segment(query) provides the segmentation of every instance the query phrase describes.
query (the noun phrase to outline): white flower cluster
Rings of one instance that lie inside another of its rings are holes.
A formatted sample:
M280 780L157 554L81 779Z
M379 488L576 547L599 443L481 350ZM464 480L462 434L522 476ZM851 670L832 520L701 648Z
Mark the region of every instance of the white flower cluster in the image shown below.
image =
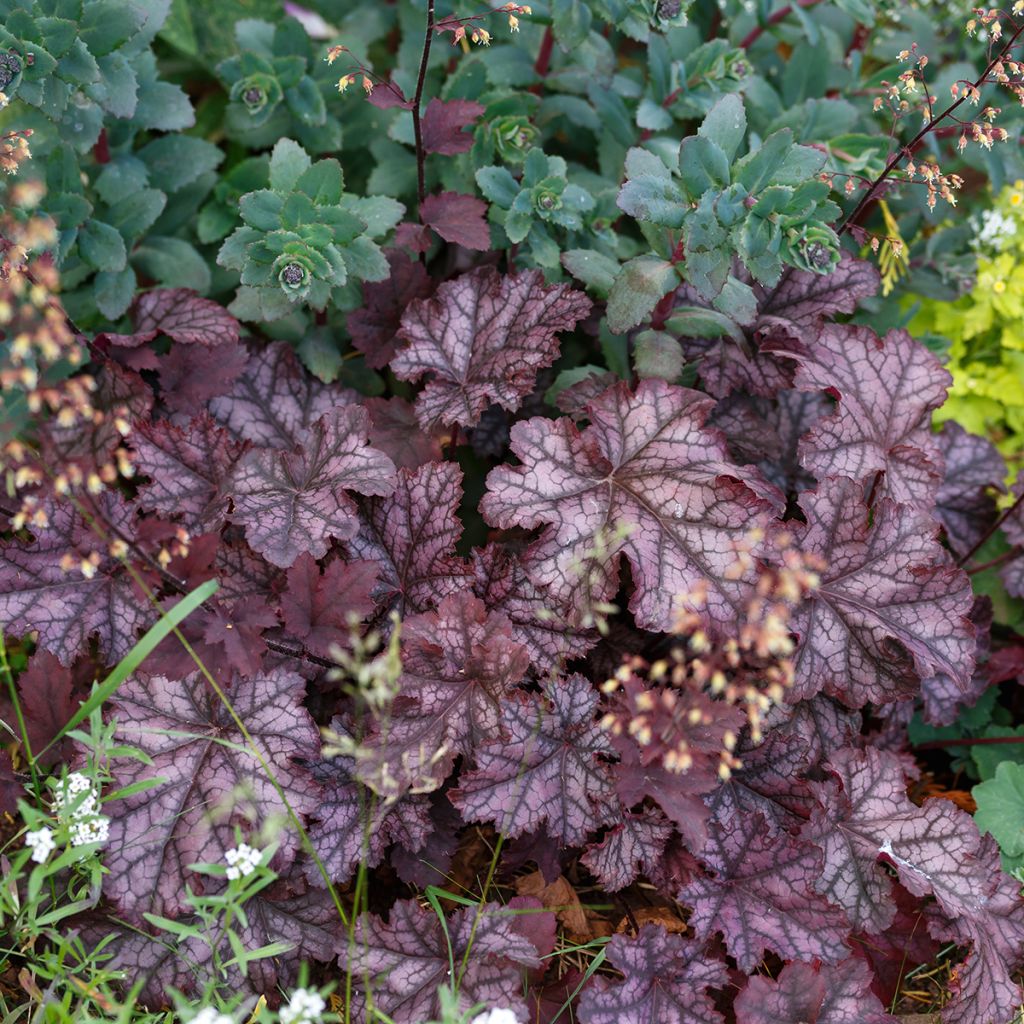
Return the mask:
M52 830L46 827L37 830L28 832L25 838L25 844L32 850L31 859L37 863L44 863L49 855L55 848L55 843Z
M473 1018L470 1024L521 1024L515 1014L511 1009L503 1008L494 1008Z
M299 988L293 992L287 1005L281 1008L279 1015L281 1024L318 1024L326 1007L324 999L314 990Z
M109 838L110 819L101 814L98 791L92 780L80 772L71 772L57 787L52 802L52 807L60 822L68 827L71 844L75 847L104 842Z
M189 1024L235 1024L233 1018L228 1015L222 1013L211 1007L204 1007L197 1013L191 1017Z
M989 209L982 213L976 239L980 246L998 251L1003 249L1006 243L1013 239L1016 235L1018 226L1017 221L1013 216L994 209Z
M226 873L227 879L234 880L251 875L260 864L261 852L242 842L238 847L227 851L224 856L228 866Z

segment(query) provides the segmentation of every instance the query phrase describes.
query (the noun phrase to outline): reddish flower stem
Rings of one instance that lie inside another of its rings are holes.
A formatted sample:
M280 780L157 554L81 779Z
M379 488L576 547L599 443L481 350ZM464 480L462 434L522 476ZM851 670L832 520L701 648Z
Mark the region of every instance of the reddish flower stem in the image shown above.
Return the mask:
M426 196L425 187L425 153L422 140L421 119L421 104L435 23L435 0L428 0L424 39L416 89L413 100L412 111L415 139L417 166L417 186L419 203L422 204Z
M821 0L800 0L795 4L790 4L773 13L764 23L757 26L739 43L740 47L745 49L752 45L767 29L781 22L792 13L795 7L807 9L815 5Z
M1013 504L1002 513L997 519L983 534L967 553L958 560L958 566L964 566L985 543L1024 502L1024 489L1017 498Z
M542 78L547 75L550 65L554 42L552 26L548 25L545 30L534 67L535 72Z
M930 741L920 744L914 745L913 749L917 751L950 748L948 747L1018 744L1024 743L1024 736L1008 736L1006 737L985 737L939 740Z

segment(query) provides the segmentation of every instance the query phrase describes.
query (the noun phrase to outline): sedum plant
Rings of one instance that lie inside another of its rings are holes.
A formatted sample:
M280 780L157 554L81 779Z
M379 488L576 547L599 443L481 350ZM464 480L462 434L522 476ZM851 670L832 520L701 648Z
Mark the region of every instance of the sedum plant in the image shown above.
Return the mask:
M243 224L226 239L217 256L220 265L240 273L241 286L231 309L244 320L276 320L288 314L298 304L322 311L350 281L383 281L389 274L387 261L374 238L386 234L402 216L403 205L387 198L361 198L343 193L343 176L340 164L332 158L313 162L300 145L286 138L275 145L269 164L269 187L244 194L238 202Z

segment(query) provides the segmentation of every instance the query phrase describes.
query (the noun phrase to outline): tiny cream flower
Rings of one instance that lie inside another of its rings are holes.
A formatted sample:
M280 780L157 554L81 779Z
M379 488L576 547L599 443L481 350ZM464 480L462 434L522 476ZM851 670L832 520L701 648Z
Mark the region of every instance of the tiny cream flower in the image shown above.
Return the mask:
M293 992L287 1005L281 1008L279 1016L281 1024L318 1024L326 1007L326 1003L317 991L313 990L300 988Z
M28 832L25 838L25 845L32 850L31 859L37 863L44 863L49 855L55 848L55 844L52 831L47 826L37 830Z
M72 825L70 835L71 844L75 847L98 843L105 843L109 838L109 832L110 818L99 815L88 819L77 821Z

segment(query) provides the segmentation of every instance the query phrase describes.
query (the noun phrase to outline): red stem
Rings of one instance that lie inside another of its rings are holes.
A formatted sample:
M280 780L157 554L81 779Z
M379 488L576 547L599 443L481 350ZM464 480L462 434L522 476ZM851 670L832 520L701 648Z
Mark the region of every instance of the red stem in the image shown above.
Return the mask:
M98 164L106 164L110 162L110 152L107 134L105 129L102 129L96 142L93 148L93 155Z
M420 109L434 28L435 10L435 0L428 0L424 40L416 88L412 108L416 150L418 198L421 205L426 197L425 186L425 151L423 146Z
M535 72L541 77L545 77L548 73L552 54L554 41L552 27L548 25L545 30L534 67Z
M986 531L964 556L957 561L959 566L965 565L970 559L1019 507L1024 499L1024 488L1010 507L1006 509Z
M1012 744L1019 744L1024 743L1024 736L1009 736L1005 737L987 737L941 740L936 740L918 744L913 747L915 751L938 749L963 746L978 746Z
M796 4L790 4L773 13L764 23L757 26L739 43L740 47L746 49L751 45L769 28L783 21L787 16L793 12L794 6L806 9L815 5L821 0L799 0Z

